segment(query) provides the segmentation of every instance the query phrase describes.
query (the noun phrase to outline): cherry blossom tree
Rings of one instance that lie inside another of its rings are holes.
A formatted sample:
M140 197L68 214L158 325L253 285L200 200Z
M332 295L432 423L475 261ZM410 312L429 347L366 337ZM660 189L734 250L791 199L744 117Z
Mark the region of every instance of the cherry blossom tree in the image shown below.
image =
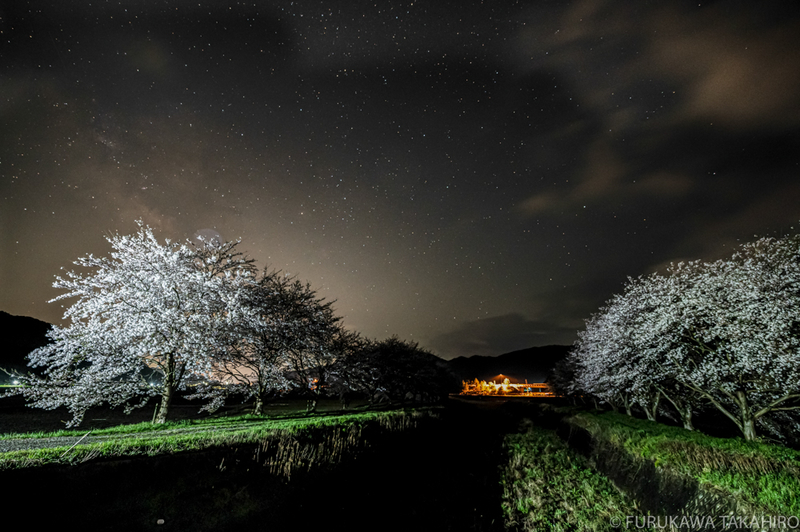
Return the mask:
M586 321L585 331L580 332L570 359L576 366L574 372L575 388L594 395L611 404L614 409L623 406L628 415L632 415L632 406L637 403L645 412L648 418L654 420L658 409L661 393L655 383L653 374L643 368L640 346L635 335L637 321L647 305L647 301L641 297L641 282L630 278L624 294L615 296L596 314Z
M54 286L68 291L51 302L77 298L63 316L71 323L65 327L54 327L49 333L52 343L30 353L29 366L45 368L43 377L28 375L23 377L26 386L16 390L28 399L30 405L50 409L65 405L74 416L68 426L79 424L88 408L105 403L115 406L126 405L126 411L144 404L150 396L162 396L155 422L164 423L176 391L185 388L189 379L204 380L209 377L218 347L212 339L223 336L218 330L225 325L226 304L233 298L234 279L252 275L251 261L236 250L237 242L207 242L199 246L157 241L151 229L138 220L139 232L129 236L115 235L107 238L113 250L110 257L85 256L74 263L91 271L84 273L68 272L64 278L58 276ZM160 375L160 382L151 382L154 368Z
M358 350L363 342L358 334L345 329L333 311L332 304L319 297L309 284L276 272L265 270L258 277L241 278L241 289L236 290L237 297L229 303L225 317L226 324L216 341L218 348L209 379L199 386L191 397L199 397L212 400L206 407L210 410L221 405L230 393L241 393L247 398L255 398L254 413L261 414L267 397L295 389L310 397L309 409L314 410L319 398L329 387L329 375L332 364Z
M736 424L747 441L757 438L756 423L770 415L800 410L800 236L780 239L767 238L745 244L729 259L708 263L698 261L672 266L666 276L656 274L629 280L622 294L614 297L600 312L588 319L570 358L574 373L573 389L591 393L611 403L628 404L628 395L654 419L659 397L663 396L676 408L686 428L692 428L692 411L701 400L711 404Z
M585 331L579 332L573 351L573 359L577 365L575 372L575 388L590 394L611 405L615 411L622 405L630 415L631 402L630 384L625 373L619 369L627 362L621 352L626 348L618 343L618 325L610 311L614 309L612 303L586 321Z
M664 320L664 316L675 316L687 288L686 283L676 276L665 276L654 273L648 276L630 279L625 291L625 297L635 300L636 316L631 325L630 336L637 355L637 379L653 388L674 407L686 429L693 430L692 416L701 399L698 395L675 380L676 369L669 355L675 344L674 325L670 319ZM651 408L659 406L651 404Z
M764 238L744 245L729 260L676 266L671 275L681 278L688 287L676 308L664 315L662 327L671 329L673 346L668 352L672 364L675 368L675 380L704 398L735 423L747 440L757 439L756 421L771 413L800 409L800 271L800 237L779 239Z
M577 400L583 395L582 390L577 389L572 385L575 381L575 370L574 353L568 352L567 356L558 361L553 367L548 382L556 394L563 397L569 397L576 406Z
M225 334L217 340L220 348L214 362L212 377L194 396L212 399L208 409L220 406L230 392L237 392L255 400L254 414L262 414L266 399L271 395L299 387L312 393L320 389L319 383L324 377L325 367L335 358L344 354L337 344L343 334L339 326L340 319L333 314L331 304L319 299L309 285L275 271L264 270L258 277L242 278L242 289L237 291L238 296L227 308Z
M335 363L358 352L362 348L364 341L358 333L346 329L341 322L341 318L334 315L331 303L319 298L309 285L296 282L291 285L289 296L294 299L298 309L295 318L295 324L303 330L303 335L288 337L284 344L284 358L290 370L289 374L294 384L310 396L309 411L315 411L320 398L331 383L331 371Z
M395 335L380 341L368 341L356 354L345 358L334 365L331 371L337 379L346 389L362 393L372 398L377 394L386 394L391 400L403 400L407 397L434 399L458 389L458 380L448 369L445 362L415 342L402 340Z

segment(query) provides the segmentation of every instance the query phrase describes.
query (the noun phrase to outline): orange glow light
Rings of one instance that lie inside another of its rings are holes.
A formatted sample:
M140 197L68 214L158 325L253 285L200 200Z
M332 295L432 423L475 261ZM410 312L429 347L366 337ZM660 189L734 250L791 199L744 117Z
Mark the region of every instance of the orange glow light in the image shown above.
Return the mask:
M461 395L502 396L546 397L556 397L556 395L547 383L511 383L510 379L500 374L498 377L504 377L501 383L481 381L477 379L473 381L462 381L462 388Z

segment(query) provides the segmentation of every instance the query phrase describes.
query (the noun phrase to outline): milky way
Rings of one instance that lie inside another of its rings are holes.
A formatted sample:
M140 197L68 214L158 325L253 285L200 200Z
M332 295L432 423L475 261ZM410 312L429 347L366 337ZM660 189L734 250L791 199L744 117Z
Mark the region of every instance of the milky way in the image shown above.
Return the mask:
M584 321L631 277L654 271L673 261L728 256L739 242L799 231L800 11L794 2L458 1L71 2L60 0L3 3L0 31L0 310L59 323L63 309L46 301L60 293L51 287L54 277L81 255L110 253L104 234L135 232L137 218L152 226L161 239L183 240L201 234L242 240L241 248L259 263L304 278L335 304L346 325L376 339L396 334L445 356L495 354L536 345L573 342Z

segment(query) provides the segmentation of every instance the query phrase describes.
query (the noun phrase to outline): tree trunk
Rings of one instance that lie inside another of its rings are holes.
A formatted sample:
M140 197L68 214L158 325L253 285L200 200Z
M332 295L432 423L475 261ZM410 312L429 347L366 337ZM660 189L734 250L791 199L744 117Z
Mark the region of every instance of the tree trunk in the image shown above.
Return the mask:
M667 399L673 406L676 409L685 429L690 430L695 430L692 422L693 408L692 404L689 400L681 399L680 392L674 399L662 389L659 388L661 395Z
M688 430L695 430L692 420L692 409L691 405L686 405L683 409L679 409L679 414L683 423L683 427Z
M161 397L161 401L157 415L155 419L155 424L162 424L166 421L169 408L172 398L174 394L174 387L170 384L165 384L165 386Z
M745 440L749 441L753 441L758 439L756 434L755 419L749 408L746 395L744 391L740 390L735 393L739 402L741 423L741 427Z
M648 420L652 421L656 421L658 407L660 402L661 396L660 392L656 392L652 398L651 396L651 404L645 406L645 410L646 414Z
M746 418L748 419L743 419L743 433L746 440L750 441L754 441L759 440L756 433L755 420L751 417Z
M164 376L162 393L160 407L155 419L155 424L162 424L166 421L169 407L173 398L177 380L175 359L173 353L168 353L166 360L166 370Z
M620 410L624 407L625 413L629 416L633 417L632 410L634 402L630 394L626 393L619 393L618 396L620 403L614 409L615 412L618 411L618 406Z
M317 397L313 397L307 401L307 412L311 413L315 413L317 408Z
M632 402L629 395L622 393L619 396L625 409L626 414L632 417ZM615 406L615 413L617 410Z
M610 406L612 410L616 413L620 412L619 411L619 406L617 402L613 400L610 400L606 399L606 401Z
M264 409L264 398L266 394L267 387L262 379L264 374L264 363L262 359L261 366L256 383L256 389L254 411L252 412L256 415L263 415Z

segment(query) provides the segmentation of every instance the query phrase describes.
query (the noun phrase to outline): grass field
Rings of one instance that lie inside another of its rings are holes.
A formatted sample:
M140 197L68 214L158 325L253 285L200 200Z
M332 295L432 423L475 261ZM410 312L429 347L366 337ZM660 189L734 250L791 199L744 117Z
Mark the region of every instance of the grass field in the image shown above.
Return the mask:
M94 436L107 435L145 433L161 434L178 430L185 431L211 429L229 429L237 427L252 426L265 423L289 423L296 420L304 420L309 422L319 418L338 417L347 418L353 416L359 416L363 414L374 415L381 412L352 409L352 413L343 414L339 408L333 408L330 404L320 407L316 413L307 413L300 401L270 404L266 413L260 416L249 414L207 417L195 419L185 419L177 421L168 421L162 424L157 424L148 422L130 423L122 423L108 428L90 429ZM0 440L23 438L44 438L78 436L86 435L87 429L64 429L55 431L42 431L18 433L0 433ZM334 406L339 407L338 400ZM38 412L31 409L32 413Z
M336 415L289 415L277 418L250 415L166 423L162 424L144 423L120 426L92 431L88 437L73 447L78 439L90 433L82 431L69 430L47 433L5 434L0 439L6 442L24 440L45 440L54 444L43 448L17 450L0 453L0 469L30 467L53 463L74 464L98 458L110 458L142 455L151 456L245 444L258 444L264 447L273 446L279 453L315 432L323 432L327 434L320 443L324 447L314 452L318 459L338 459L345 447L358 443L362 427L375 424L383 430L403 430L414 425L422 417L438 415L430 409L416 410L410 409L379 412L369 411Z
M104 428L0 435L0 450L33 442L44 444L43 448L0 451L0 471L52 464L78 464L98 460L140 456L152 456L218 449L241 449L253 454L253 459L268 466L269 471L287 477L319 465L337 463L368 445L373 434L407 430L423 419L440 417L440 408L403 409L382 411L335 411L337 404L331 401L330 410L310 415L302 411L300 403L274 403L270 416L238 415L168 422L160 425L144 422ZM780 445L744 441L738 438L720 438L610 412L596 413L564 409L570 423L583 427L596 437L634 456L654 461L657 466L671 469L730 493L766 515L800 515L800 452ZM595 472L587 459L567 447L553 431L534 426L524 433L504 435L505 461L500 465L503 514L508 530L598 531L615 529L614 520L642 514L604 475ZM462 412L464 418L450 428L457 432L469 415ZM464 458L464 468L470 468L469 459Z
M570 421L589 430L593 435L623 448L635 456L653 460L657 466L667 467L733 494L750 505L762 510L769 515L800 515L800 452L781 445L746 441L740 438L717 438L700 433L611 412L599 413L580 413L571 417Z
M555 532L616 530L626 517L640 514L613 485L606 477L593 471L589 466L585 458L569 449L553 432L532 426L526 433L506 435L504 444L508 453L508 461L503 469L503 506L507 529L525 531L546 530ZM617 518L617 526L612 525Z

